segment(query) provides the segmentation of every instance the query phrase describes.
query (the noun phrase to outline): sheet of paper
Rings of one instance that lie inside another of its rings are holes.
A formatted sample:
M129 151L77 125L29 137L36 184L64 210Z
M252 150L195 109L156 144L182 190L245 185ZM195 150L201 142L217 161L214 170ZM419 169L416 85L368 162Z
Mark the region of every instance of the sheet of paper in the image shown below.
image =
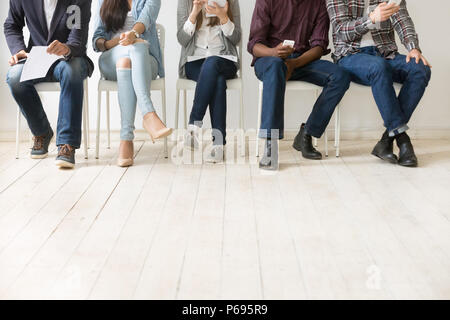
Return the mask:
M228 55L217 55L217 56L231 61L237 63L238 61L237 57L236 56ZM207 58L208 57L202 56L188 56L187 61L190 62L191 62Z
M49 70L54 63L62 58L61 56L51 55L46 52L47 47L43 46L34 46L31 50L25 63L22 73L21 78L21 82L37 79L44 78L47 74Z

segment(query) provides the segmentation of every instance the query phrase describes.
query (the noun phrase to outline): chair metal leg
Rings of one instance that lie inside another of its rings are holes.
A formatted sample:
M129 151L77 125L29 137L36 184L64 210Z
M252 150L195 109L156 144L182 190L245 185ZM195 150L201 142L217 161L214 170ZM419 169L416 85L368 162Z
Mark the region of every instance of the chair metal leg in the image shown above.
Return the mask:
M96 138L96 159L99 159L99 155L100 137L100 125L102 100L102 93L99 89L98 93L97 112L97 119Z
M183 94L183 101L184 119L184 129L187 129L188 122L187 113L187 90L183 89L185 90L182 90Z
M165 83L162 90L161 89L162 103L162 111L163 121L165 125L167 121L166 114L166 98ZM167 160L168 157L168 140L167 136L164 140L164 155Z
M335 133L334 144L336 150L338 146L338 124L339 118L338 120L339 108L339 104L336 109L335 118Z
M87 117L87 140L88 150L90 147L90 141L91 143L90 134L90 125L89 100L89 93L88 80L86 79L84 83L85 83L84 87L85 87L84 91L86 99L86 102L84 108L86 109Z
M340 157L340 148L341 130L341 121L340 106L337 107L336 120L336 157Z
M83 141L84 151L85 159L88 159L88 133L89 135L87 128L88 118L86 106L87 102L87 98L86 95L84 95L83 100L82 117L83 115L83 136L84 134Z
M106 114L107 124L106 122L107 128L107 139L108 137L107 144L107 148L110 149L111 147L111 142L110 123L110 93L108 90L106 93L106 102L107 106L106 110Z
M258 157L260 156L259 149L259 134L261 123L262 110L263 90L263 85L264 84L260 83L259 88L258 107L257 125L256 132L256 138L255 136L256 142L256 157Z
M16 159L19 159L20 145L20 140L21 122L21 113L19 107L17 111L16 129Z
M180 91L181 90L177 89L176 103L175 118L175 128L178 132L179 126L179 116L180 98Z
M240 128L241 132L240 133L242 137L241 138L241 147L240 145L241 153L241 157L245 157L246 149L245 141L244 124L244 112L243 93L243 89L241 85L240 92Z

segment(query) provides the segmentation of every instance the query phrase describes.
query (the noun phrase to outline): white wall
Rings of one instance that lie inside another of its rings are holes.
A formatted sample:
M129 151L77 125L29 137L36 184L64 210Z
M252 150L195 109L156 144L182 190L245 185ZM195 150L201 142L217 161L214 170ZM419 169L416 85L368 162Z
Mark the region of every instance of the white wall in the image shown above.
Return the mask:
M422 49L434 66L432 80L425 96L411 123L419 133L440 130L450 131L450 89L448 85L450 72L450 60L448 56L450 45L448 31L443 27L450 17L450 1L428 1L408 0L409 8L420 36ZM176 0L164 0L158 22L166 26L167 31L166 50L166 68L168 92L168 126L174 126L175 92L180 48L176 39ZM348 93L343 102L344 107L342 127L344 131L353 131L362 132L380 130L382 122L372 98L366 90L362 91L356 90ZM3 36L0 36L0 79L0 94L2 102L0 106L0 137L14 137L6 132L12 132L15 128L15 118L16 106L11 97L5 81L8 65L9 52ZM252 128L256 127L257 99L257 83L253 70L250 66L251 58L250 54L244 53L245 110L246 128ZM286 127L296 129L299 123L307 118L314 102L312 94L305 93L299 98L289 94L286 109L289 114L286 121ZM241 0L241 4L244 44L248 40L249 28L255 0ZM91 128L94 128L96 116L95 110L96 104L96 83L99 77L97 69L90 81L90 104ZM229 97L228 127L233 128L237 127L237 106L238 100L236 94L232 93ZM51 94L44 97L44 104L48 111L49 117L54 124L56 117L57 94ZM119 129L118 106L113 98L112 117L112 129ZM8 10L8 1L0 1L0 19L2 26ZM89 50L89 55L97 62L98 55ZM160 100L155 93L154 100L156 105L160 106ZM93 13L97 8L97 1L93 0ZM137 120L137 127L140 128L140 116ZM190 103L193 95L188 95ZM431 5L440 3L438 7Z

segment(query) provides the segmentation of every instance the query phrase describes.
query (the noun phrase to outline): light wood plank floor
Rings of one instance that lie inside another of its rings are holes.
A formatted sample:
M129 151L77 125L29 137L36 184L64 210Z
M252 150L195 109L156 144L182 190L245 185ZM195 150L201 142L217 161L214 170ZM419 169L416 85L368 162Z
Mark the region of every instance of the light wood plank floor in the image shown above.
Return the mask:
M14 159L14 143L0 143L0 299L7 299L349 299L450 299L450 141L415 141L421 164L419 169L409 169L383 163L369 155L375 141L343 141L341 158L330 157L318 162L307 161L290 147L291 141L281 142L281 170L274 174L261 173L254 158L245 163L220 165L177 165L163 157L162 145L136 141L136 165L126 170L115 166L117 141L111 150L103 149L101 160L95 160L90 149L91 160L84 160L80 151L76 171L61 171L54 166L55 149L47 160L34 161L28 158L25 145L20 160Z

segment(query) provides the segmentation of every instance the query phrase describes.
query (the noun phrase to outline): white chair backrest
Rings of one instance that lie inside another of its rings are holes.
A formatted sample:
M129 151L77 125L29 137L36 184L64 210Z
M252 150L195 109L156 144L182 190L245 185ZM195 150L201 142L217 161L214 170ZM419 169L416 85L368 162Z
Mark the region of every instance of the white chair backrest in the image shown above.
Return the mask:
M238 51L240 64L239 73L239 78L242 78L242 74L243 58L242 39L242 37L240 41L238 44Z
M165 47L165 30L164 26L160 24L156 24L157 32L160 44L162 55L163 65L164 65Z

